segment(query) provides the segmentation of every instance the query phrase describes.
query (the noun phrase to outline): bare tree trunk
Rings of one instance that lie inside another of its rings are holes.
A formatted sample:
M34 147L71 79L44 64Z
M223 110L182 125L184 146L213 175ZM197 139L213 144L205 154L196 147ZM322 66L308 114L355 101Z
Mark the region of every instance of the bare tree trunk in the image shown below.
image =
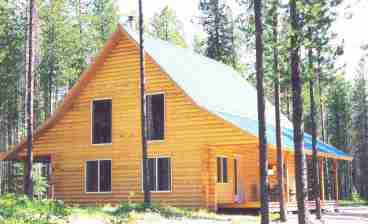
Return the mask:
M34 83L33 76L33 51L32 47L33 41L33 32L32 34L33 26L33 15L35 11L34 4L34 0L29 0L29 14L28 37L28 53L27 76L27 156L26 169L25 188L25 192L29 198L33 198L33 181L32 176L33 154L32 150L33 132L33 87Z
M146 122L147 118L146 113L145 87L145 66L144 45L144 41L143 36L144 30L143 15L142 0L139 0L139 24L140 56L140 86L141 108L141 128L142 150L143 172L143 184L144 198L144 202L147 206L151 204L151 199L150 190L148 185L150 181L150 177L148 172L149 168L147 154L147 135Z
M305 204L307 194L306 181L306 166L305 161L306 161L303 142L304 135L303 118L302 85L302 81L300 71L300 58L299 53L300 49L299 30L300 32L299 16L297 8L296 0L289 0L290 12L290 17L292 30L290 54L291 66L292 91L293 93L293 117L294 133L295 167L296 190L297 196L298 214L298 218L299 224L305 224L307 221L307 212Z
M316 211L316 217L317 219L321 219L321 212L320 193L320 189L319 166L318 160L317 141L317 127L315 119L316 113L315 105L314 88L314 78L313 53L312 48L308 49L309 71L311 74L309 85L310 97L310 114L312 133L312 166L313 172L312 170L313 176L313 197L315 201ZM312 39L312 31L310 27L308 30L310 38Z
M258 116L259 127L258 129L259 135L259 148L260 170L260 186L261 208L261 224L268 224L269 222L268 185L268 177L267 170L268 172L267 143L266 135L265 118L265 102L264 95L263 78L264 74L263 67L263 36L262 13L262 0L254 0L255 25L256 35L256 67L257 89Z
M278 54L278 45L277 47L278 41L278 8L279 4L278 0L275 0L273 4L273 25L272 23L273 31L273 45L274 43L273 52L273 59L274 73L276 77L275 80L275 88L274 92L275 102L275 111L276 135L277 157L277 174L279 195L280 215L280 220L285 223L287 219L286 214L284 193L285 189L284 188L284 175L283 177L284 169L284 160L283 155L281 134L280 110L280 76Z
M322 141L325 142L325 129L324 114L323 101L322 97L323 93L322 92L321 67L321 50L319 45L317 48L317 75L319 92L320 106L320 115L321 127L321 131Z

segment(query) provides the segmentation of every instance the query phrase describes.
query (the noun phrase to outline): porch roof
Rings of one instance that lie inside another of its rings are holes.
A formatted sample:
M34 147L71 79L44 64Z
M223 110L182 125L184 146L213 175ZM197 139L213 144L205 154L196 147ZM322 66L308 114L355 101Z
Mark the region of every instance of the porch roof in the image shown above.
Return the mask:
M247 131L254 135L258 136L258 121L253 119L248 118L230 114L222 112L216 112L217 115L223 117L229 121L243 130ZM353 158L350 154L340 150L333 146L326 144L319 140L317 140L317 148L320 153L325 154L331 155L333 157L343 159L351 160ZM293 129L282 127L282 146L292 152L294 148L293 133ZM267 143L270 144L276 145L276 129L273 125L267 124L266 129ZM304 148L309 151L312 151L312 136L307 133L304 133Z

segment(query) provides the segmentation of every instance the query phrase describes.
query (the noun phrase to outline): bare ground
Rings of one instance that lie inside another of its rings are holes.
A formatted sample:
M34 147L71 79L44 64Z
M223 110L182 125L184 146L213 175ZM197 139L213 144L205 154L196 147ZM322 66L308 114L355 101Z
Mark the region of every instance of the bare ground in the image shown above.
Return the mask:
M147 224L215 224L238 224L236 223L254 224L259 223L259 217L255 216L247 215L218 215L222 218L219 220L194 219L186 218L168 219L156 214L148 213L134 220L129 220L128 223ZM336 211L324 212L322 221L315 220L315 214L310 214L310 224L368 224L368 206L352 206L350 207L341 207ZM98 219L92 219L77 217L73 217L69 220L71 224L109 224L108 222ZM297 214L288 214L288 222L285 224L297 224ZM279 222L273 222L273 224L281 223Z
M368 224L368 207L366 206L357 206L351 207L353 206L349 207L340 207L339 206L338 211L331 212L325 212L322 217L322 221L316 220L314 219L315 215L314 214L310 214L311 219L311 223L321 224ZM293 214L288 216L288 220L287 224L297 224L297 214ZM274 222L277 223L281 223L279 222Z

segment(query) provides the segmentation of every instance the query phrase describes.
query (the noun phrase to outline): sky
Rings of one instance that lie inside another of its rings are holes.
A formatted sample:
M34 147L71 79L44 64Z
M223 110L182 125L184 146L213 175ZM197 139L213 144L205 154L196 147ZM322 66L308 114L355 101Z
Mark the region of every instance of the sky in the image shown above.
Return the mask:
M338 61L338 66L345 64L345 74L348 79L353 79L355 75L358 62L362 54L361 45L368 42L368 0L344 0L344 3L339 7L338 14L338 18L333 27L334 31L338 34L338 38L337 42L344 43L344 54ZM195 22L198 15L198 4L199 0L143 0L143 8L146 21L154 15L154 13L159 11L167 5L175 11L179 20L184 24L184 37L190 44L195 33L199 33L198 24ZM118 0L119 7L122 14L127 14L138 10L138 0ZM235 3L235 0L227 0L234 10L239 10Z

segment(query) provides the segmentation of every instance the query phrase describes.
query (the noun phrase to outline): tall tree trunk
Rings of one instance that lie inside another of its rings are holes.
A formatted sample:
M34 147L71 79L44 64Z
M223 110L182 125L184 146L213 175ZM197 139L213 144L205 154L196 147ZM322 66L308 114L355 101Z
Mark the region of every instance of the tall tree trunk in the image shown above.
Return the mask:
M324 113L323 102L322 95L323 97L322 89L321 66L321 48L319 45L317 48L317 75L319 92L320 114L321 127L321 131L322 141L325 142L325 130Z
M268 186L268 175L267 173L268 169L267 146L266 132L265 121L266 121L265 114L265 102L264 95L263 78L264 74L263 67L263 36L262 13L262 0L255 0L254 3L255 23L256 37L256 67L257 89L258 122L259 128L258 127L259 137L259 148L260 170L260 186L261 208L261 224L269 224Z
M28 49L27 80L27 137L27 156L26 169L25 188L25 192L29 198L33 198L33 180L32 176L33 154L32 150L33 132L33 87L34 83L33 76L33 51L32 47L33 41L33 32L32 34L33 26L33 15L35 11L34 4L34 0L29 0L29 9L28 40Z
M277 157L277 174L279 195L280 213L280 220L284 223L287 219L286 214L284 192L285 194L284 183L284 175L283 177L284 169L284 164L281 135L282 135L281 129L280 112L280 76L278 54L278 45L277 47L278 41L278 8L279 4L278 0L275 0L273 4L273 20L272 18L273 36L273 67L274 73L276 77L275 80L275 88L274 92L275 102L275 111L276 135Z
M293 102L293 111L294 139L295 161L295 168L296 190L297 196L298 214L298 218L299 224L305 224L307 221L307 212L305 204L307 194L306 181L306 172L305 155L303 141L304 136L303 117L302 87L302 81L300 71L300 58L299 54L300 46L299 34L300 30L299 18L299 14L297 10L296 0L289 0L290 13L291 27L292 29L290 54L291 66L291 78L292 82Z
M315 201L316 211L316 217L317 219L321 219L321 214L320 193L320 189L319 166L318 158L317 143L317 127L315 119L316 113L315 105L314 88L314 80L315 76L314 75L313 56L313 52L312 48L308 48L309 71L311 76L310 77L309 85L310 97L310 119L312 131L312 166L313 172L312 170L313 176L313 197ZM311 28L308 28L310 39L312 39L312 32Z
M147 118L146 113L145 87L145 65L144 44L144 40L143 36L144 32L143 11L142 0L139 0L139 25L140 55L140 86L141 108L141 130L142 150L143 172L143 184L144 198L144 202L147 206L151 204L151 199L150 190L148 185L150 182L150 177L148 172L149 168L148 160L147 155L147 135L146 122Z

